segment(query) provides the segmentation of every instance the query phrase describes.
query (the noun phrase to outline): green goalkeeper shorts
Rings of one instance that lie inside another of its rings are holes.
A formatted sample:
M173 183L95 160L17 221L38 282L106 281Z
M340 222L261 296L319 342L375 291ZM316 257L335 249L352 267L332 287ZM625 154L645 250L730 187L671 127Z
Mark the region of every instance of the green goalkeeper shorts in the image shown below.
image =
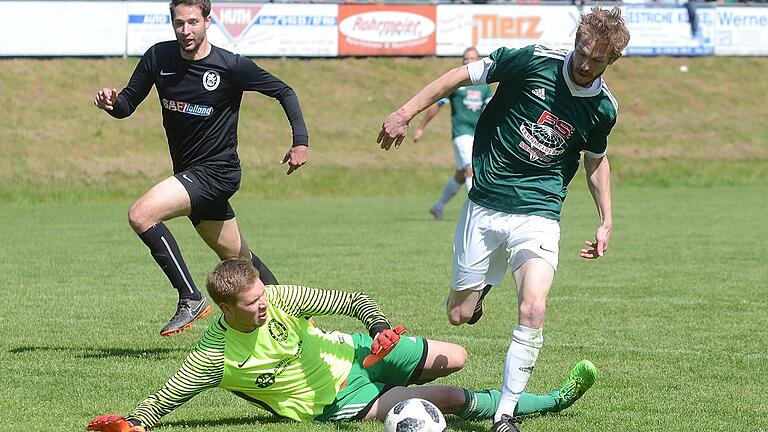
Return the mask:
M371 351L372 338L365 334L352 334L355 350L355 356L351 370L345 385L338 393L333 403L325 407L324 412L314 420L322 422L361 420L367 413L375 400L381 395L393 387L410 385L418 380L425 364L427 353L427 342L424 338L418 337L403 336L393 350L381 360L366 370L362 365L363 360Z

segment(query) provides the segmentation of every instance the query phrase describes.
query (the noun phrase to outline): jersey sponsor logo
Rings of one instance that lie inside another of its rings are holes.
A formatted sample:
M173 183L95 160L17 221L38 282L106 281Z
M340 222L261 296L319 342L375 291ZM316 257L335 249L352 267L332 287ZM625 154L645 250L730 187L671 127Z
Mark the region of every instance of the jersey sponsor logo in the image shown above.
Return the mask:
M213 113L213 109L211 106L192 104L181 101L175 101L162 98L161 101L163 108L171 111L200 116L209 116Z
M276 366L273 372L267 372L259 374L255 380L255 385L260 388L266 388L275 383L277 377L281 375L289 366L300 359L302 352L302 341L299 341L298 348L296 353L279 361Z
M215 90L219 86L221 79L219 74L215 71L209 70L204 73L202 79L203 85L206 90L211 91Z
M520 142L519 146L529 154L530 162L550 163L558 156L564 153L566 146L566 141L573 133L574 127L545 110L538 119L537 123L527 122L522 123L519 129L525 140Z
M260 5L251 5L239 4L225 5L217 5L212 7L212 11L214 22L220 26L229 40L234 43L243 35L244 35L253 24L257 17L262 6Z
M482 91L468 89L464 98L463 103L468 110L475 111L479 111L483 108L484 102L483 95Z
M542 100L546 100L545 88L538 88L533 90L532 89L531 93L536 96Z

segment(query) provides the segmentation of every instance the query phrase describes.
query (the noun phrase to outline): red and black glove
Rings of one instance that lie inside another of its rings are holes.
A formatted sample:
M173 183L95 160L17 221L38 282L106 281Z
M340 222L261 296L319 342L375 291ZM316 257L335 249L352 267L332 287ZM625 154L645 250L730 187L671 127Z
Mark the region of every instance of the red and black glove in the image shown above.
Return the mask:
M86 430L90 431L113 432L146 432L146 429L140 425L135 425L121 416L113 414L107 414L93 418L86 427Z
M371 348L371 353L364 358L363 363L363 368L368 368L372 366L391 352L400 339L400 336L406 332L406 327L399 325L393 329L389 328L382 330L375 335Z

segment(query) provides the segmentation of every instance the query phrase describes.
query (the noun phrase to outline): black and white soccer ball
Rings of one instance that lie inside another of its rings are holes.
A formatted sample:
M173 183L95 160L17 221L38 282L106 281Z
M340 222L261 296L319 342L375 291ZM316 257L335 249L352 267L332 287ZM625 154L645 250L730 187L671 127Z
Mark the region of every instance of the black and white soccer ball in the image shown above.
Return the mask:
M445 418L442 413L435 405L428 401L417 398L412 398L397 403L387 414L384 428L385 432L441 432L445 430L446 426Z

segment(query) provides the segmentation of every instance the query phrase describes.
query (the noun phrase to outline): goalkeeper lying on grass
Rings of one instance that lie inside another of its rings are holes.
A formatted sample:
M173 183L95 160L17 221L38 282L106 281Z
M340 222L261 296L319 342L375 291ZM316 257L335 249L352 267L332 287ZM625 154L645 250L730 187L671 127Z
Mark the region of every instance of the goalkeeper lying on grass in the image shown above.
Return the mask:
M338 421L382 419L397 402L411 398L431 400L442 412L471 420L490 419L496 411L500 393L497 389L475 391L453 386L408 386L412 384L422 384L458 371L466 362L467 354L464 348L455 344L402 335L406 330L400 326L392 328L376 303L365 294L287 285L264 286L250 261L238 258L222 261L207 278L208 292L223 313L208 329L177 372L155 393L144 400L126 417L109 414L94 418L87 426L88 430L112 432L140 432L152 427L164 416L206 389L222 388L280 417L298 421ZM569 407L593 384L598 372L590 362L582 361L576 365L562 386L545 395L523 394L516 408L516 415L556 412ZM359 319L368 329L368 334L326 333L313 325L309 317L331 314L345 315Z

